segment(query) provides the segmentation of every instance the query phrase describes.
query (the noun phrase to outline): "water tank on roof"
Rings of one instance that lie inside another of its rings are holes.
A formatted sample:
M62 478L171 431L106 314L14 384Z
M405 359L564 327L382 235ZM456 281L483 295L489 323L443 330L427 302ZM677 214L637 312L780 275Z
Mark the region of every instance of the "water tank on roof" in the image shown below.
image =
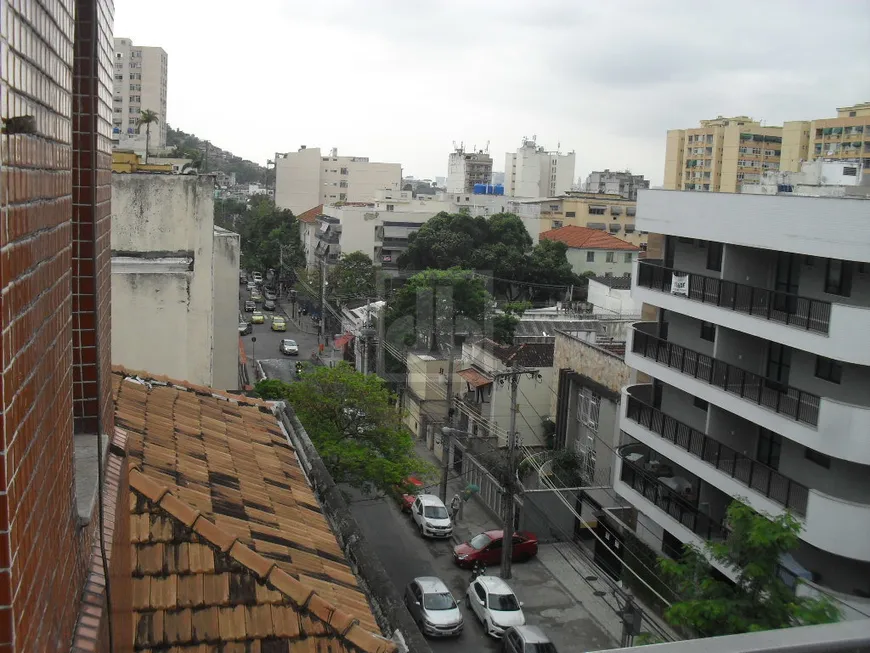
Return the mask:
M486 192L486 184L474 184L473 189L473 194L485 194Z
M499 196L503 196L504 194L504 188L503 184L496 184L494 187L494 195Z
M494 193L494 189L493 185L487 183L486 188L486 194L489 195L493 195Z

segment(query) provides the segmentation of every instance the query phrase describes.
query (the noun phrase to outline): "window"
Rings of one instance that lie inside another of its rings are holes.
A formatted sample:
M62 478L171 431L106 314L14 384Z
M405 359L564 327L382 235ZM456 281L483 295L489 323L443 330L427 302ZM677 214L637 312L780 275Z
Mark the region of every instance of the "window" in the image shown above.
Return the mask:
M140 108L131 106L130 108L129 106L128 112L131 114L139 114L140 112Z
M857 176L857 167L853 167L849 166L850 167L844 167L843 170L843 175L846 176L850 176L854 177Z
M606 211L606 206L589 206L589 215L604 215Z
M386 210L389 212L393 212L394 210L394 205L392 204L387 204L386 206Z
M347 188L348 186L348 185L347 181L342 180L339 184L339 187L343 188Z
M707 402L702 399L695 397L693 403L695 407L706 412L709 406L708 402Z
M815 376L826 381L837 384L841 383L843 367L841 363L837 361L820 356L816 356Z
M805 448L805 458L814 463L827 469L830 469L831 458L826 455L809 448Z
M566 217L576 217L576 212L574 211L569 211L565 213Z
M577 420L595 432L597 432L598 427L600 403L601 399L599 395L588 388L582 387L578 395Z
M560 220L553 220L552 225L552 229L557 229L562 228L563 224L564 223Z
M827 265L825 287L825 293L834 294L846 297L850 296L851 292L852 271L851 262L833 259L829 259Z
M633 259L633 254L629 252L630 253L626 253L624 259L625 263L631 263Z
M141 73L131 73L130 75L130 79L133 80L133 79L137 80L141 80Z
M719 242L710 242L707 253L707 264L706 266L708 270L721 271L722 267L723 249L723 244Z
M700 337L704 340L714 342L716 333L716 325L712 323L706 322L701 322Z
M118 81L123 81L124 77L122 74L117 74L113 77Z
M589 262L594 262L595 260L595 252L593 251L587 251L586 256L586 261Z
M141 102L141 96L139 95L131 95L129 99L130 102L134 102L137 103Z
M613 252L607 252L606 255L606 262L609 263L614 263L615 261L615 253Z
M782 439L780 435L771 431L761 428L759 435L757 457L760 462L774 469L778 470L782 445Z
M340 174L343 175L348 175L348 168L345 167L340 169Z

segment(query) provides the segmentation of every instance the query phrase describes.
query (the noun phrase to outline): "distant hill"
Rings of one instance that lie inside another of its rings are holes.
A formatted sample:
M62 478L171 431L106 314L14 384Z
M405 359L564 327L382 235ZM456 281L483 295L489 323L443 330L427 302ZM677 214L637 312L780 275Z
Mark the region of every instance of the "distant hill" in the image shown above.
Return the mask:
M193 159L202 171L210 172L221 171L227 173L235 173L237 183L247 183L252 182L269 183L273 174L263 166L235 155L231 152L218 147L211 143L207 146L205 141L196 136L171 127L167 124L167 148L175 148L177 153L181 156Z

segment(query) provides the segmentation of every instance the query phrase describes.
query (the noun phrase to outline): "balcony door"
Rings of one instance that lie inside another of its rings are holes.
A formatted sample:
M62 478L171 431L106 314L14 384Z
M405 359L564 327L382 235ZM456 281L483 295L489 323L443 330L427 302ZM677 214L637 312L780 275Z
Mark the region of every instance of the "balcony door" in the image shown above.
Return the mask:
M799 284L801 257L795 254L779 252L777 262L774 302L773 306L775 310L793 314L797 312L797 296Z
M791 349L781 344L770 342L768 349L768 355L766 373L766 385L770 388L784 393L788 389L791 361Z

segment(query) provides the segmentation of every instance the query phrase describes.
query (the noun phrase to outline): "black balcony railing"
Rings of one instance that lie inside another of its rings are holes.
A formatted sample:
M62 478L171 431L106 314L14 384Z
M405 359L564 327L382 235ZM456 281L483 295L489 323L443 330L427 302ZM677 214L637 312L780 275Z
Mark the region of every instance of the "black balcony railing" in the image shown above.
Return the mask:
M335 244L339 243L341 233L335 232L329 232L325 234L319 232L316 236L317 240L330 244Z
M814 426L818 425L820 398L804 391L772 382L762 376L654 336L635 328L632 346L632 352L681 372L800 422Z
M720 523L698 510L684 497L660 481L654 476L623 457L622 461L620 479L657 506L694 533L707 540L725 540L726 532ZM620 451L621 458L624 453Z
M828 334L832 303L824 301L747 285L665 267L643 260L639 263L638 286L671 293L674 274L688 279L687 298L695 301L712 304L727 309L819 333Z
M783 475L776 470L736 451L701 432L679 421L635 397L629 395L627 403L627 418L635 422L730 476L747 487L757 491L786 508L803 517L807 514L808 488Z

